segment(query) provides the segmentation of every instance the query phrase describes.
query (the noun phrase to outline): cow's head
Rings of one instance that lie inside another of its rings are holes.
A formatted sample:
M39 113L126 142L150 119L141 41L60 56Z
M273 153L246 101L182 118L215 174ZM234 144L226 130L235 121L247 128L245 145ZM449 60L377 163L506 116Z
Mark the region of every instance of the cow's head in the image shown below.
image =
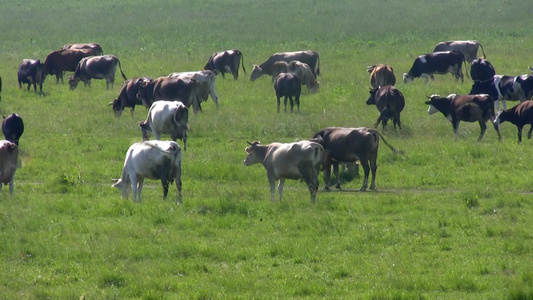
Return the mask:
M149 125L149 122L145 121L142 121L138 123L138 124L141 129L142 133L142 137L143 141L148 141L149 139L149 134L151 133L151 129Z
M414 79L415 78L409 75L407 74L409 73L403 73L403 82L406 84L412 82Z
M263 158L265 157L261 157L257 150L258 150L260 143L259 141L254 141L253 143L247 142L250 145L244 149L246 150L247 156L243 163L247 166L262 162Z
M442 99L439 94L435 94L430 96L429 95L429 100L424 103L428 105L429 105L428 112L429 116L440 111L438 109L437 107L440 101L440 99Z
M77 86L80 80L78 77L70 76L68 77L69 85L70 90L74 90Z
M367 105L374 105L376 104L375 97L376 94L379 88L379 87L377 88L373 88L369 90L370 95L366 102Z
M263 75L263 72L262 68L258 65L253 65L253 67L250 79L252 81L256 80L258 78Z
M121 104L119 98L115 99L107 105L112 107L116 117L120 117L123 111L123 109L120 104Z
M316 80L314 80L311 85L311 88L309 90L310 93L317 93L319 90L319 85L320 83Z

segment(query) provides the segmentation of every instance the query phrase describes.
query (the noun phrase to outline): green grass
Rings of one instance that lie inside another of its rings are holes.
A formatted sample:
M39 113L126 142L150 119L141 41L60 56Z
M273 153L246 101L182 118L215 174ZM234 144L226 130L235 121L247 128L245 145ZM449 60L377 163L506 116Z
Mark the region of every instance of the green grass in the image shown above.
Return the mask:
M0 27L4 29L0 46L0 75L3 81L0 114L20 113L27 129L21 139L21 168L17 171L14 197L4 188L0 193L0 299L89 299L277 299L296 298L361 299L533 299L533 236L530 223L533 217L530 139L518 145L515 125L502 123L502 142L490 125L482 141L478 143L479 125L463 122L459 129L462 136L454 143L451 124L441 115L427 116L426 94L468 93L472 80L457 84L449 74L425 85L421 79L407 86L400 81L418 55L430 52L438 42L453 39L478 39L499 74L517 75L527 73L532 46L530 16L533 10L527 1L385 1L175 1L155 0L147 1L37 1L4 3L0 12ZM217 78L216 87L221 109L217 112L211 99L203 105L204 111L190 118L189 148L183 157L183 205L175 205L175 189L169 190L169 198L163 201L160 182L147 181L141 204L123 200L110 179L120 176L127 147L142 138L137 122L146 118L146 109L138 107L132 119L127 111L117 120L107 104L117 96L122 81L118 79L113 90L105 91L105 82L94 80L91 89L80 85L74 92L49 77L43 87L45 98L17 87L16 70L22 58L45 58L49 52L73 42L100 42L105 53L118 55L126 76L162 76L177 71L200 70L213 52L236 48L242 50L248 75L241 72L239 80ZM402 114L403 131L386 130L384 137L403 153L396 155L382 145L378 157L377 192L354 192L362 185L362 175L343 185L344 192L319 192L316 205L311 205L306 185L299 181L286 181L283 203L271 203L265 171L261 166L244 167L246 141L289 142L307 138L325 126L372 126L379 115L375 107L366 105L370 80L365 66L384 62L394 67L398 87L406 97L406 107ZM322 72L320 92L311 96L304 90L299 114L276 113L275 95L268 77L250 83L251 64L260 64L276 51L318 50Z

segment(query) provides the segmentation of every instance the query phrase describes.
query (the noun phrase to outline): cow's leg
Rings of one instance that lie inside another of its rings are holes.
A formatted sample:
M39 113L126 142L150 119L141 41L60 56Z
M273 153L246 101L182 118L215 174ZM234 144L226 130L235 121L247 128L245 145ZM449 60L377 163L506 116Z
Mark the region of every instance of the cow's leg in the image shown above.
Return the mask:
M277 95L277 111L279 114L280 110L280 96Z
M182 195L182 190L181 171L181 162L179 162L177 169L176 175L175 179L178 196L177 200L177 204L179 204L181 203Z
M287 112L287 103L288 97L286 96L284 96L284 112Z
M311 203L315 203L318 187L318 173L317 169L309 163L306 163L298 165L298 169L303 179L306 183L310 192L311 198Z
M217 97L215 90L214 92L214 89L210 91L211 98L212 98L215 103L217 111L219 108L218 99L218 95Z
M300 97L301 96L297 95L295 96L295 100L297 108L297 113L299 113Z
M163 189L163 199L166 199L168 194L169 185L169 181L167 177L166 176L162 176L161 181Z
M280 178L278 185L278 191L280 202L282 201L282 195L285 179L286 178Z
M271 194L271 202L274 202L275 200L275 186L276 180L273 174L270 174L267 170L267 177L269 182Z
M291 96L287 97L289 98L289 100L291 108L291 113L293 113L293 105L294 107L293 97Z
M337 162L333 162L332 164L333 168L333 172L336 178L336 185L335 187L339 190L341 190L340 180L339 171L339 163Z
M360 159L360 164L363 168L364 172L364 179L362 187L361 186L360 191L366 191L366 189L368 185L368 181L370 173L370 167L368 161L368 159L362 159L361 161Z
M375 181L377 169L377 149L374 154L371 155L370 160L370 168L372 175L370 187L371 190L375 190Z
M528 139L531 139L531 137L533 129L533 125L532 124L528 133Z
M131 188L133 191L133 200L134 202L138 202L137 197L138 193L138 189L137 175L133 173L131 174L130 175L130 182Z
M499 138L500 141L502 137L501 136L499 128L499 124L497 124L493 122L490 122L494 125L493 126L497 133Z
M482 120L479 121L479 122L481 129L480 135L478 139L478 141L481 141L482 137L483 137L487 127L484 121Z
M142 177L140 177L136 180L138 180L137 189L137 196L138 202L141 202L142 200L141 198L143 186L144 184L144 178Z
M326 152L324 156L324 161L323 159L324 165L324 173L325 185L324 190L329 191L331 171L331 165L332 163L329 152Z
M13 175L9 182L9 188L10 194L13 194L14 192L14 177ZM1 183L0 185L1 187Z
M454 139L452 140L456 141L458 136L458 129L460 121L452 121L452 123L454 131Z
M517 126L518 130L518 143L521 143L522 141L522 134L523 126ZM531 129L528 134L529 138L530 137L531 131Z

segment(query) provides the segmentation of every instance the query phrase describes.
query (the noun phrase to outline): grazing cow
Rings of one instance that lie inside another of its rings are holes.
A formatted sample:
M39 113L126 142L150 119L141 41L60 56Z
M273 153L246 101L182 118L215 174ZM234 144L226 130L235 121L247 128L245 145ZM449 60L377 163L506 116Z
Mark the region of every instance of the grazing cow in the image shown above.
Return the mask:
M178 139L183 140L184 144L184 150L186 150L187 140L188 118L188 108L183 103L176 101L167 101L161 100L153 103L148 113L147 119L138 125L141 127L143 140L149 140L149 132L152 132L156 140L160 140L162 134L170 134L172 140L175 141Z
M198 91L198 84L197 80L193 78L187 79L172 77L160 77L155 80L150 82L143 82L139 87L137 97L148 103L152 103L159 100L176 101L180 101L188 107L193 106L193 110L195 114L201 109L200 98Z
M474 122L478 121L481 128L481 132L478 139L479 142L482 138L487 128L486 123L487 120L495 121L495 114L493 100L490 95L485 94L469 95L461 95L451 94L446 97L440 97L440 95L433 95L424 103L429 105L428 114L431 115L440 111L452 124L455 133L454 140L457 140L459 121ZM499 140L501 137L498 124L493 123L494 127L498 134Z
M216 75L213 71L207 70L200 70L202 71L186 72L182 72L172 73L167 76L171 77L175 77L189 80L192 78L196 80L198 84L198 93L200 97L203 101L207 101L209 94L215 103L217 111L219 108L218 101L218 97L215 91L215 85Z
M381 121L382 122L383 130L385 130L388 120L389 119L393 119L394 129L396 129L396 124L401 129L400 113L403 109L405 105L405 100L403 95L398 89L391 85L387 85L376 88L370 89L370 96L366 102L367 105L375 104L380 114L374 126L377 127Z
M272 67L272 82L274 82L277 76L281 73L287 73L288 71L288 63L284 61L278 61L274 63Z
M91 84L91 79L106 79L106 90L109 90L110 82L113 89L116 70L118 66L124 80L128 80L127 79L121 68L121 64L117 56L111 55L105 55L103 56L94 56L83 58L79 63L73 75L69 77L69 82L70 90L74 90L77 86L80 80L83 81L86 86Z
M122 198L128 199L131 189L133 189L133 202L140 202L144 179L160 180L163 186L164 198L165 200L168 193L169 183L176 182L178 196L177 203L181 202L181 192L182 188L181 175L181 164L182 154L181 149L177 143L173 141L155 141L145 141L131 145L127 152L121 178L111 186L120 189Z
M275 80L274 87L276 93L277 103L277 112L280 113L280 99L283 95L284 99L284 111L287 112L287 99L291 100L290 101L291 111L292 113L294 104L293 101L293 96L297 107L297 112L299 112L300 99L301 91L301 82L299 77L294 74L290 73L282 73L277 76Z
M135 77L125 82L122 87L118 97L107 105L112 106L112 107L116 117L120 117L123 111L126 107L130 107L131 114L133 118L134 110L136 105L143 105L148 108L151 106L147 103L143 102L141 99L137 98L137 95L139 87L143 82L150 82L154 80L149 77Z
M483 81L491 79L492 77L496 75L495 70L493 66L488 60L480 58L476 59L477 60L472 61L470 71L471 78L474 82L479 81Z
M48 75L56 75L56 83L58 83L60 78L63 84L63 71L70 71L74 72L76 69L78 64L82 58L95 55L95 52L91 49L86 49L72 50L58 50L50 52L47 56L44 63L44 75L43 80Z
M72 49L70 50L88 49L92 50L95 56L99 56L103 55L103 50L101 46L97 43L77 43L73 44L65 44L61 49L65 50Z
M433 51L433 52L452 51L456 51L461 52L464 56L467 62L471 62L476 59L477 59L477 55L478 49L480 46L483 53L483 57L486 58L482 45L478 41L472 40L467 40L465 41L451 41L441 42L437 44Z
M24 131L24 124L19 114L13 113L7 117L3 117L2 126L2 131L5 138L7 140L14 143L18 146L20 137L21 137Z
M301 84L306 86L309 93L314 93L318 92L319 88L319 82L315 78L308 64L299 61L293 60L288 65L288 72L296 74L301 80Z
M40 93L42 94L42 87L44 76L44 67L42 63L41 63L39 59L35 60L31 59L23 59L19 66L17 74L18 76L18 80L19 88L21 89L23 83L28 85L27 88L29 92L30 87L33 83L34 90L36 93L37 83L40 89Z
M457 82L459 78L464 82L464 77L462 71L462 65L465 59L462 53L454 51L446 51L444 52L436 52L429 54L421 55L416 58L409 72L403 74L403 79L404 83L408 83L412 81L416 78L424 78L427 84L429 76L432 80L434 79L433 74L443 74L450 73L455 76Z
M360 191L366 191L371 170L372 174L370 189L375 190L375 179L377 168L377 158L380 136L383 141L393 152L397 153L398 150L389 145L380 133L373 129L363 127L355 128L333 127L330 127L320 130L311 137L321 144L325 148L324 160L325 190L329 190L332 164L334 172L337 179L336 188L341 189L338 169L339 163L352 163L359 161L364 171L364 181Z
M226 73L231 73L236 81L238 79L239 71L239 65L241 62L243 71L246 73L243 56L241 51L234 49L215 53L210 57L207 63L204 68L206 70L210 70L216 72L220 72L224 78Z
M14 194L14 178L17 167L17 163L19 152L18 147L15 143L6 140L0 141L0 191L3 185L9 185L10 194Z
M514 101L531 99L533 92L533 75L525 75L517 76L495 75L489 80L474 82L471 89L470 94L489 94L495 102L498 110L499 110L499 101L503 101L503 109L506 109L506 100Z
M522 131L524 126L528 124L532 126L531 127L528 133L528 138L530 139L532 134L533 128L533 101L529 100L521 103L510 109L506 110L499 111L494 121L498 125L506 121L510 122L517 126L518 132L518 142L520 143L522 140Z
M370 74L370 80L372 88L376 88L380 86L390 85L394 86L396 83L396 78L392 67L384 64L381 64L376 66L374 65L367 68L367 70Z
M253 65L253 68L250 80L253 81L265 74L272 76L273 72L272 68L275 62L280 61L284 61L288 63L294 60L301 61L299 62L307 63L310 67L314 77L316 78L320 74L319 63L319 56L317 52L313 51L300 51L296 52L288 52L276 53L271 56L265 62L260 65Z
M279 180L278 189L280 202L282 199L282 195L285 179L302 179L306 182L311 195L311 202L315 203L319 184L318 179L324 153L324 149L320 144L310 141L302 141L291 143L273 143L266 145L262 145L258 141L251 143L248 142L249 147L245 148L247 155L243 165L249 166L260 162L266 170L271 192L271 201L275 201L275 182Z

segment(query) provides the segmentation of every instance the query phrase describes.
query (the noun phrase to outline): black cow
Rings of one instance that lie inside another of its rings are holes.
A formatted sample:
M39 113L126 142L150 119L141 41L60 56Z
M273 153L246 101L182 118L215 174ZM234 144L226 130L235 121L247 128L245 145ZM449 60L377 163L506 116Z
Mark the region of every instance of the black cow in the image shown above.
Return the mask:
M18 146L20 138L24 131L24 125L22 119L19 114L13 113L7 117L3 117L2 126L2 131L6 140L14 143Z
M459 121L474 122L478 121L481 128L481 132L478 141L481 140L487 128L486 123L487 120L495 121L495 114L493 101L491 97L485 94L479 95L461 95L451 94L446 97L440 97L440 95L433 95L424 103L429 105L428 113L429 115L440 112L451 122L455 133L454 140L457 140ZM493 123L494 127L497 132L500 140L501 138L498 124Z
M149 77L137 77L126 81L123 85L120 92L118 97L107 105L112 106L112 107L116 117L120 117L123 111L127 107L129 107L133 118L134 110L136 105L143 105L147 108L150 108L150 105L137 97L138 90L140 85L144 82L150 82L154 80Z
M287 99L289 99L292 113L294 104L293 101L293 96L297 107L297 112L299 112L300 99L301 91L301 81L299 77L292 73L280 73L276 78L274 84L274 88L276 93L277 103L277 112L280 113L280 98L284 95L284 111L287 112Z
M22 88L22 84L27 84L28 92L30 89L30 87L33 83L34 90L36 93L37 83L39 86L40 92L42 95L42 86L44 78L44 66L39 59L35 60L31 59L23 59L19 66L17 74L18 76L18 80L19 88Z
M409 72L403 74L403 79L404 83L408 83L412 81L416 78L424 77L426 84L428 81L428 77L434 80L433 74L443 74L450 73L456 77L456 81L460 78L463 83L464 81L464 77L462 71L462 65L465 61L465 57L461 52L453 51L445 51L443 52L436 52L419 56L415 60Z
M246 75L246 71L244 65L244 60L242 52L238 50L234 49L215 53L210 57L207 63L204 68L205 70L209 70L221 73L224 78L226 73L231 73L236 81L238 79L239 71L239 64L242 64L242 68Z
M528 133L528 138L530 139L532 134L533 128L533 101L529 100L521 103L510 109L506 110L499 111L494 122L496 124L500 124L506 121L510 122L517 126L518 132L518 142L520 143L522 140L522 131L524 126L528 124L532 125Z
M389 119L393 119L394 128L395 130L397 125L401 129L400 113L405 106L405 100L403 95L398 89L391 85L388 85L380 87L374 88L370 90L370 96L366 102L367 105L375 104L380 114L374 126L377 127L381 121L384 131L386 126Z
M470 71L471 78L474 82L479 81L483 81L491 79L492 77L496 75L495 70L493 66L488 60L480 58L476 59L477 60L472 61Z
M503 101L503 109L506 110L506 104L505 100L520 101L531 99L533 92L533 76L531 75L512 76L502 75L494 75L491 79L483 81L474 82L470 94L489 94L495 102L498 110L499 108L499 100Z
M96 55L94 50L90 49L77 49L79 50L72 49L62 50L51 51L47 56L44 62L44 70L45 76L50 75L56 75L56 83L58 83L60 78L63 84L63 71L75 71L80 60L85 57Z

